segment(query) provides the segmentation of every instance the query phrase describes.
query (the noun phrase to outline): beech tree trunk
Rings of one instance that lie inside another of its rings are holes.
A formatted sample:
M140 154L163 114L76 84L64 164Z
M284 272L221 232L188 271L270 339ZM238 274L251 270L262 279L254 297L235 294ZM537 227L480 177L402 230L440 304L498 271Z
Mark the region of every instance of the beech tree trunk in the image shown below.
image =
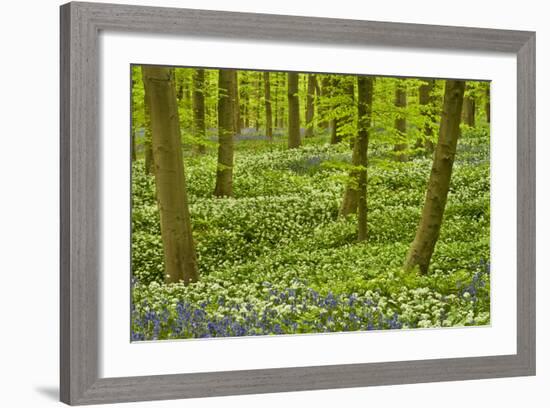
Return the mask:
M274 85L274 90L275 90L273 99L273 103L272 103L274 115L273 124L275 128L279 128L279 92L278 94L279 88L279 82L277 73L273 73L271 77L273 81Z
M154 66L143 66L143 75L144 85L149 96L152 131L152 141L155 166L155 179L160 218L164 255L165 279L167 283L172 283L182 281L187 284L198 280L198 271L196 255L192 234L191 222L188 204L180 135L180 128L174 78L174 70L170 68Z
M340 216L347 216L358 213L358 240L366 240L366 170L369 130L371 125L373 88L373 77L357 77L358 89L357 113L358 123L358 132L354 140L352 156L352 164L353 168L350 172L339 213ZM363 207L360 208L360 201L364 199ZM363 188L365 192L364 198L362 195ZM362 212L359 221L359 210Z
M131 123L131 133L130 137L131 147L131 158L132 162L136 161L137 157L136 152L136 147L135 132L136 134L135 120L136 119L132 118ZM132 79L131 82L131 86L132 94L134 93L135 85L136 80ZM131 100L131 105L132 103L131 110L133 116L134 108L134 98L132 95ZM133 78L133 73L132 76Z
M234 194L232 190L233 160L234 156L235 118L234 110L235 106L235 88L234 84L235 78L235 70L229 69L220 69L218 87L219 87L218 108L218 137L219 141L218 150L218 164L216 176L216 183L214 192L214 196L221 197L230 197Z
M270 83L270 75L267 71L263 73L264 77L264 86L265 106L266 128L266 137L271 141L273 137L273 131L272 108L271 94Z
M373 78L361 76L357 78L358 90L357 114L358 124L358 130L357 137L355 142L358 146L359 155L358 160L360 168L359 170L358 191L358 241L362 241L367 240L367 168L368 161L367 158L369 138L369 133L371 125L373 93Z
M352 164L353 168L350 172L343 198L342 203L340 207L339 214L342 218L357 213L359 197L359 173L358 168L360 165L360 147L358 141L358 137L356 137L352 154Z
M475 127L475 100L473 96L469 95L464 97L463 104L463 120L464 124L471 127Z
M132 121L131 132L131 158L132 162L136 161L137 157L136 153L136 149L135 132L136 132L135 128L134 121Z
M234 96L235 94L234 103L234 109L235 125L234 123L235 134L240 134L241 130L240 104L239 91L239 75L237 70L234 70Z
M419 88L419 103L421 107L421 112L424 118L425 122L423 130L423 136L417 140L416 148L424 147L427 153L433 153L434 148L434 144L432 140L433 134L433 130L432 126L434 119L434 99L432 94L435 83L435 80L424 80L424 83Z
M262 72L258 72L258 75L256 85L256 102L255 123L255 127L256 131L259 131L260 127L260 117L261 117L260 113L262 109L261 108L262 102L261 104L262 85L261 87L262 77Z
M289 72L288 75L288 137L288 148L297 148L301 145L300 134L300 116L299 103L298 88L299 78L298 73Z
M394 104L397 109L398 113L394 123L394 127L396 131L399 142L394 145L395 156L397 161L403 162L408 160L407 154L403 152L409 147L406 142L407 126L404 110L407 105L407 94L403 84L398 84L395 91L395 100Z
M282 101L279 105L279 117L278 128L285 128L286 126L285 110L288 103L284 103L284 91L281 97ZM286 76L283 72L283 74L279 76L279 83L283 90L287 85L285 82Z
M355 109L355 84L356 80L353 76L350 81L349 78L346 82L345 93L347 97L346 100L350 106L349 108L350 114L346 116L344 121L348 128L354 128L354 119L356 115L352 113ZM354 137L349 137L350 148L353 149L355 142Z
M331 98L337 97L338 99L336 105L333 101L331 109L338 109L340 102L340 98L342 93L341 84L341 76L333 76L330 81L330 92ZM331 133L330 144L339 144L342 140L342 136L340 133L339 128L341 125L341 119L337 118L333 118L330 123L331 129Z
M465 86L465 81L447 80L445 86L444 100L438 139L427 189L426 197L420 222L416 232L416 236L409 249L404 266L405 270L412 270L417 266L422 274L427 274L433 252L438 239L446 204L459 134Z
M319 105L317 110L319 119L320 119L319 123L319 127L323 129L329 128L331 124L329 122L326 117L326 98L330 98L330 76L325 74L321 78L320 82L321 82L320 92L321 98L319 98Z
M205 153L206 147L204 143L206 137L205 114L205 73L204 69L195 69L193 77L193 113L195 136L199 141L197 145L197 151L200 153Z
M314 122L313 124L314 116L314 107L315 95L316 79L314 74L307 74L308 78L307 86L306 109L306 126L305 137L312 137L314 134Z
M145 125L144 140L145 174L153 174L154 170L154 162L152 144L151 117L150 113L151 111L149 93L144 85L144 123ZM142 66L142 78L145 85L144 75L144 71Z

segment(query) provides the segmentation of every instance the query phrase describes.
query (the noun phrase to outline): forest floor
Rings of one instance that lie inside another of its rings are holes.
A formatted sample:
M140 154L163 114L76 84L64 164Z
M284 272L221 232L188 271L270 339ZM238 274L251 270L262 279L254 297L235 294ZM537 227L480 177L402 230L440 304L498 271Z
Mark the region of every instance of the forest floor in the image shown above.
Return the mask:
M184 160L193 231L198 258L200 281L188 286L163 283L163 253L153 176L145 175L143 160L138 158L132 166L132 341L166 339L438 327L490 324L490 214L489 137L487 128L465 129L459 143L443 225L428 274L423 276L416 272L404 273L401 267L419 221L432 160L421 154L403 163L391 160L389 146L372 144L369 153L368 184L368 242L356 242L356 217L338 218L338 212L347 178L346 164L351 163L351 150L345 144L329 145L325 137L307 138L300 149L287 150L285 137L276 137L272 143L246 136L235 142L234 198L213 198L217 157L213 145L205 155L187 154Z

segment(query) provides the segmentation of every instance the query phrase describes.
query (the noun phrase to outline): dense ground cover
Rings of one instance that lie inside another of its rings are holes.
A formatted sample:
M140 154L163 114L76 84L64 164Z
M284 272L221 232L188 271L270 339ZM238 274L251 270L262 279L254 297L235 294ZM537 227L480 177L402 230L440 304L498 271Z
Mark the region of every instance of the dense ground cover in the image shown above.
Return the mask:
M419 221L432 160L420 155L405 163L389 160L387 147L374 145L369 153L368 206L368 243L357 243L355 217L337 218L348 171L341 164L351 161L351 151L345 144L329 145L323 136L307 139L300 149L286 150L286 139L281 137L270 143L247 136L236 143L234 182L234 198L212 198L217 160L214 148L205 155L190 155L184 158L193 229L199 265L200 281L186 287L182 284L164 285L162 244L153 177L145 174L143 160L134 161L132 172L132 340L326 332L360 330L481 325L490 323L489 208L489 137L487 128L465 129L460 140L441 234L427 275L403 272L401 267Z

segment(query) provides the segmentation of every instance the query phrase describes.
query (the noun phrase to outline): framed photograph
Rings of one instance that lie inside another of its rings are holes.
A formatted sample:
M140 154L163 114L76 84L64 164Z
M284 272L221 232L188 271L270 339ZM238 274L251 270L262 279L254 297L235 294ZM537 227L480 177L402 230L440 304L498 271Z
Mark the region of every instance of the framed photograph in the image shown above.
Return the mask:
M535 34L531 32L89 3L69 3L61 7L61 401L74 405L535 375Z

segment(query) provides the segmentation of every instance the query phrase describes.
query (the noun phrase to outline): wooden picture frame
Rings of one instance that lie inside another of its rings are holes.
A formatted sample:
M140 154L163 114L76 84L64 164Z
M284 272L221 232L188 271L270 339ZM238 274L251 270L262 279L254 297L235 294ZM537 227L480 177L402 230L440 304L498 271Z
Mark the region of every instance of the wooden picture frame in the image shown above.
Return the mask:
M535 375L535 33L531 32L288 16L88 3L77 3L61 5L61 108L60 121L61 133L60 192L61 238L60 373L61 401L73 405L308 390ZM238 39L315 43L339 45L401 47L512 53L517 54L517 354L511 355L268 369L118 378L100 378L98 359L100 238L99 215L100 179L98 165L100 157L98 114L99 34L101 30Z

